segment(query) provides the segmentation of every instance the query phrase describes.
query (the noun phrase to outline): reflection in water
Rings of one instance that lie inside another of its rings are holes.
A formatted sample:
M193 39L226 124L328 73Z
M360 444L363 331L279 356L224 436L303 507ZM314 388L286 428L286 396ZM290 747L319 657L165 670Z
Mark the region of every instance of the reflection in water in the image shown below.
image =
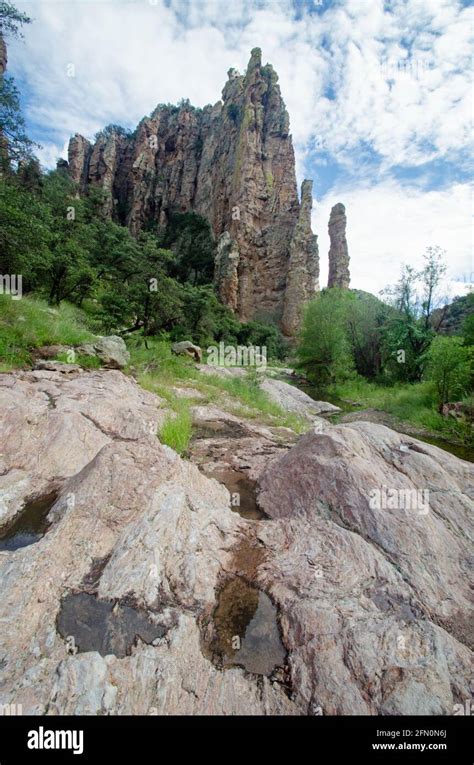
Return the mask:
M249 672L269 676L275 668L284 665L286 652L280 638L277 620L277 611L270 599L265 593L250 585L241 578L236 577L228 582L219 593L217 606L213 616L214 636L211 647L215 663L223 668L237 665L242 666Z
M100 600L91 594L82 592L66 596L62 601L57 621L58 632L66 639L72 637L79 652L97 651L103 656L113 654L121 658L128 655L138 636L144 643L150 643L164 635L166 631L164 627L155 625L149 620L146 614L131 606Z
M219 467L206 474L223 484L228 490L231 495L231 509L239 514L244 518L248 520L261 520L267 518L266 514L261 510L257 502L256 493L257 489L256 482L250 479L243 473L232 469Z
M0 551L13 551L32 544L42 538L48 529L50 524L47 517L58 496L56 492L51 493L27 502L13 523L5 530L0 532Z

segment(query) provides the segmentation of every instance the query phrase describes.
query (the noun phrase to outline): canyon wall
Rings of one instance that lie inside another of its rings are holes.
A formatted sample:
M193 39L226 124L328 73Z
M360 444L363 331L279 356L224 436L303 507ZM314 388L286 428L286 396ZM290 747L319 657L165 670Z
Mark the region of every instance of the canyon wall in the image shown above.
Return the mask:
M135 233L151 222L165 224L174 212L196 211L210 222L217 243L216 284L221 299L244 321L261 318L278 322L286 335L294 335L299 324L302 304L313 295L318 286L319 267L317 240L311 229L311 182L304 181L300 205L297 191L294 152L289 129L289 119L280 91L277 75L271 65L262 65L260 48L252 51L245 76L231 69L219 103L199 109L184 101L178 106L159 105L149 118L144 118L132 135L115 128L104 131L93 144L78 134L69 143L69 171L80 192L85 194L90 186L99 186L105 193L105 213Z

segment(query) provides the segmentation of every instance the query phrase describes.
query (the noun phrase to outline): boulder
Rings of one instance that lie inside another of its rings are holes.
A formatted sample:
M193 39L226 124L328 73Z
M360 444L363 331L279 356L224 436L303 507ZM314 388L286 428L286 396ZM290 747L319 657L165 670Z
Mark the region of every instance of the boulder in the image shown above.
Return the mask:
M278 404L283 410L293 413L307 420L312 422L319 419L318 415L331 413L332 414L341 411L338 407L333 405L328 402L316 401L308 395L295 386L280 380L274 379L264 379L260 386L274 403Z
M70 349L68 346L55 344L57 345L49 345L43 346L36 348L31 349L31 356L35 359L45 359L49 360L54 359L61 353L65 353Z
M105 367L119 369L125 367L128 363L130 359L130 355L128 350L122 337L113 335L101 337L93 343L97 355Z
M281 550L259 570L258 579L280 606L284 641L289 649L292 677L298 679L294 700L308 711L317 707L325 714L452 714L456 703L469 697L469 665L471 660L469 620L469 539L472 533L473 466L441 450L378 425L363 422L330 427L322 434L309 433L279 459L270 463L260 480L259 502L265 513L282 525L264 524L258 534L261 545Z
M201 363L202 359L202 352L200 347L195 345L190 341L183 341L172 344L172 352L177 355L186 355L194 358L196 362Z

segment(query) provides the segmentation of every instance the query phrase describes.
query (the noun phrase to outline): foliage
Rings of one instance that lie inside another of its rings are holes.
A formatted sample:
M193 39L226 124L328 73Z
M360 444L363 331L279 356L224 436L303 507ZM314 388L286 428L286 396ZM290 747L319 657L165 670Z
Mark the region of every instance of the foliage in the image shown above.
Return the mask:
M0 35L4 37L11 35L14 37L22 37L21 28L22 25L30 23L31 19L24 13L20 11L11 3L2 0L0 3Z
M213 279L215 247L210 225L206 219L193 212L172 214L168 225L158 233L158 238L162 247L172 250L175 254L175 259L171 268L170 275L182 282L189 282L194 286L209 283Z
M25 123L21 111L19 94L13 78L2 73L0 77L0 172L10 172L11 163L17 165L30 157L32 148L36 145L28 137L25 130ZM24 24L30 23L31 19L25 14L16 9L11 3L1 1L0 6L0 43L6 52L5 38L9 36L22 37L21 28Z
M29 159L32 149L36 144L27 137L25 126L25 122L21 112L19 93L13 77L2 74L0 78L0 157L1 169L8 170L11 162L15 164Z
M235 124L237 124L240 118L240 109L238 105L233 103L232 103L227 106L227 112L230 119Z
M446 266L443 261L443 251L438 247L428 247L424 257L424 267L418 271L407 265L403 265L399 282L395 285L384 290L383 293L396 312L384 327L384 361L387 371L392 379L412 382L422 380L425 355L435 334L431 324L432 314L441 300L438 294L439 285L446 271Z
M307 305L305 313L297 351L299 368L304 369L306 376L321 389L344 379L351 375L353 368L350 345L347 335L346 325L349 301L353 298L349 292L334 288L324 290Z
M444 404L462 397L469 391L470 383L472 382L474 355L473 350L463 345L461 338L455 337L437 336L433 341L427 355L427 366L426 377L433 382L436 390L438 407L440 412Z
M53 309L44 301L24 296L21 300L13 300L9 295L0 295L0 358L3 368L8 369L31 362L30 349L44 345L78 345L91 339L92 335L88 328L83 315L77 308L64 302L59 308Z
M369 293L358 291L352 291L352 299L347 301L346 330L350 345L356 371L370 380L381 377L383 369L383 336L384 328L393 311L390 307Z

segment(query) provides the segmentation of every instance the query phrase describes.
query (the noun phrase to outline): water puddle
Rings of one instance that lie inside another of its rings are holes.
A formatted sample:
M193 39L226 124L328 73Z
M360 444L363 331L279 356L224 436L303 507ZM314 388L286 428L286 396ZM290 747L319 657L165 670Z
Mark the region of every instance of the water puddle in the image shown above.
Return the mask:
M153 624L145 613L129 605L100 600L92 595L84 592L66 596L62 601L57 620L57 630L65 640L74 641L72 645L80 652L96 651L104 656L112 654L120 658L127 656L138 638L149 644L166 634L166 629L162 626Z
M227 488L231 495L231 509L235 512L239 513L242 517L248 520L261 520L269 517L259 508L256 496L257 492L257 484L243 473L229 468L217 468L209 472L205 472L208 476L215 479L221 483Z
M220 668L227 668L233 666L241 666L249 672L261 675L270 676L276 669L284 666L286 653L280 637L277 618L277 609L266 594L239 577L235 577L227 582L218 595L217 604L210 627L209 653L214 664Z
M48 515L58 496L57 492L53 492L27 502L17 517L8 528L0 532L0 551L13 551L32 544L38 541L42 538L49 528L50 524L48 520Z

